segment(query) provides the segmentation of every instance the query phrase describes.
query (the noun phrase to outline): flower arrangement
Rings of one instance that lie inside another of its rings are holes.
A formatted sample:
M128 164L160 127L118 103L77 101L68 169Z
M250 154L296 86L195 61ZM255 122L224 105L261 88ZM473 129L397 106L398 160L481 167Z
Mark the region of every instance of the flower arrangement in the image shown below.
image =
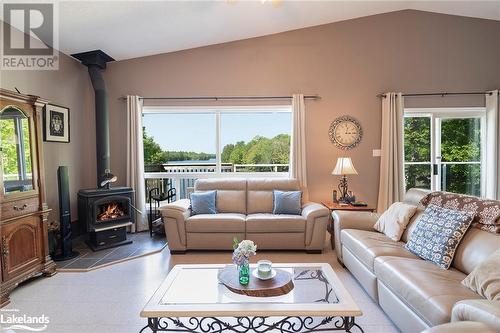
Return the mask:
M249 261L249 257L252 255L256 255L257 247L252 240L242 240L240 243L237 238L234 238L233 243L233 248L234 250L232 258L233 263L238 266L248 265Z

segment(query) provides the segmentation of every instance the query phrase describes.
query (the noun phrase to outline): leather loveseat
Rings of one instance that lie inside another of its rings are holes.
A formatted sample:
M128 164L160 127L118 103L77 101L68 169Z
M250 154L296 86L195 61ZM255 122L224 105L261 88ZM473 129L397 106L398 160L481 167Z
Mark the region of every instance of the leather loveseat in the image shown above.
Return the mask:
M183 199L167 205L160 208L165 227L169 248L172 253L182 253L189 249L208 250L232 250L233 238L244 239L249 239L255 242L260 250L265 249L301 249L314 253L322 252L325 242L326 230L329 218L329 210L320 204L314 203L307 203L303 204L301 215L272 215L273 205L273 190L291 191L300 189L297 181L293 179L229 179L200 179L195 182L195 192L217 190L216 200L217 214L203 214L191 216L190 203L189 199Z
M500 247L500 236L475 228L469 228L458 248L451 266L447 271L430 262L422 259L405 249L404 244L409 239L419 217L423 212L423 208L419 204L420 200L430 192L418 189L410 189L406 195L404 202L415 205L419 207L404 233L400 242L395 242L383 234L375 231L373 227L379 216L375 213L334 211L332 215L334 220L335 249L339 262L343 263L368 293L382 308L403 333L420 332L428 328L454 321L472 321L481 323L467 323L450 325L455 329L461 325L473 327L482 323L495 330L500 332L500 301L489 301L462 285L461 281L482 261Z

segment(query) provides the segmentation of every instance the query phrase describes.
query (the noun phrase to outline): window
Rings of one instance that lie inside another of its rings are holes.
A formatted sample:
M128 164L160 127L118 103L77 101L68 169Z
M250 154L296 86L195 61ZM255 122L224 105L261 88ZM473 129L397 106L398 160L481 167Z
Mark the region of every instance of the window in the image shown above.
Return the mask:
M196 178L218 177L245 176L288 177L291 146L292 116L291 106L277 106L269 107L220 107L216 108L150 107L143 107L143 134L146 187L147 191L157 187L161 193L170 188L176 188L179 199L188 196Z
M484 196L485 190L484 169L486 149L485 135L486 129L486 114L484 108L453 109L447 108L439 109L406 109L404 120L404 156L406 189L414 187L480 196Z
M246 112L221 112L220 117L220 139L222 170L224 172L267 172L276 173L289 171L289 165L291 130L291 112L259 112L250 113Z

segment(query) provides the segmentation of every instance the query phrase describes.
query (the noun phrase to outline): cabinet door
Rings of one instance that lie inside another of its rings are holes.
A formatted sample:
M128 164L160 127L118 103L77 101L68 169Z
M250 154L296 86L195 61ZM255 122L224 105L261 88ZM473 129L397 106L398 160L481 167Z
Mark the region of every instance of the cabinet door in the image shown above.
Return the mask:
M2 257L3 279L6 280L10 279L40 263L42 255L40 238L41 234L40 225L40 216L26 216L1 227L2 242L1 247Z

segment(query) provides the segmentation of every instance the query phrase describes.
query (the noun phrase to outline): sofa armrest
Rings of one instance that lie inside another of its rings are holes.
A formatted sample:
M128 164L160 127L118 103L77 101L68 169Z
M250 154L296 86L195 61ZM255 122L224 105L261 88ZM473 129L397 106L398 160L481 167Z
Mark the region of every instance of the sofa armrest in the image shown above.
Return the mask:
M500 301L491 301L484 299L475 299L473 300L465 300L457 302L453 307L452 312L452 322L459 321L476 321L484 323L489 326L500 332Z
M312 202L310 202L303 205L302 210L302 216L306 219L305 240L306 250L313 251L322 250L324 247L326 231L328 223L329 217L329 210L324 206L320 204Z
M160 207L159 209L163 216L173 216L180 214L178 213L183 214L189 211L190 211L190 200L188 199L181 199L174 202L166 204L166 205Z
M191 215L190 200L186 199L181 199L163 206L159 208L160 211L163 218L166 235L170 251L186 251L186 243L185 220Z
M474 332L481 333L498 333L498 331L481 322L465 321L455 322L447 323L432 327L420 333L470 333Z
M312 202L311 202L304 204L302 207L302 216L309 221L310 219L314 219L318 217L322 217L324 216L328 217L329 213L329 210L324 206L320 204Z
M380 215L376 213L367 212L359 211L332 211L333 225L333 230L335 242L335 249L338 260L342 262L342 247L341 240L340 236L343 229L355 229L373 231L374 229L373 227Z

